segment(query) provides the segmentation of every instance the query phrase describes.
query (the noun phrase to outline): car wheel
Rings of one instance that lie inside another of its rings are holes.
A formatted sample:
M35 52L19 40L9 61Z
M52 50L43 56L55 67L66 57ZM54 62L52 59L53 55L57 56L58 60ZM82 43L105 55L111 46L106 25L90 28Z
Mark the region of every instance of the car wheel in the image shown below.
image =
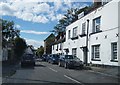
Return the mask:
M68 67L67 62L66 64L65 62L64 66L67 70Z
M61 67L61 63L60 62L58 63L59 67Z
M53 61L51 61L51 64L53 64Z

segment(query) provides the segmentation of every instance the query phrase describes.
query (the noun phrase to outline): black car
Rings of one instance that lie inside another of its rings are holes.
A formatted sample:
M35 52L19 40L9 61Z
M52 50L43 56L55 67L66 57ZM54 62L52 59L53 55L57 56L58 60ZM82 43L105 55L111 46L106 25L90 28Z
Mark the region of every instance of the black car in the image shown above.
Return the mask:
M78 57L71 55L64 55L60 56L59 62L59 66L62 66L66 68L75 68L76 67L83 68L83 63Z
M58 64L59 60L59 55L57 54L50 54L49 57L48 62L54 64Z
M33 54L24 54L21 59L21 66L25 66L30 65L34 66L35 65L35 61L34 56Z
M47 54L43 54L42 57L42 61L47 61L48 55Z

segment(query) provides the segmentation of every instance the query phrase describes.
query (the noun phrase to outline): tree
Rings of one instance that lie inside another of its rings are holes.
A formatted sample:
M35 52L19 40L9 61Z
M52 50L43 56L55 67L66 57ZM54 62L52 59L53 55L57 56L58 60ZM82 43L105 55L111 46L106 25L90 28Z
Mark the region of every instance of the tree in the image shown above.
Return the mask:
M39 46L41 47L37 49L37 55L42 56L44 52L44 47L43 46Z
M19 37L20 33L20 30L16 29L14 25L14 22L13 21L9 21L0 19L0 21L2 24L0 24L1 25L2 25L2 41L3 45L2 43L3 47L7 45L7 44L9 40L9 43L13 42L14 38Z
M26 41L23 39L19 37L17 37L16 39L15 37L14 44L14 48L15 54L17 59L21 59L20 58L24 52L27 46Z
M3 39L9 40L10 39L14 39L15 37L19 37L20 33L19 35L20 31L21 30L16 29L14 26L14 22L12 21L2 20L2 31Z

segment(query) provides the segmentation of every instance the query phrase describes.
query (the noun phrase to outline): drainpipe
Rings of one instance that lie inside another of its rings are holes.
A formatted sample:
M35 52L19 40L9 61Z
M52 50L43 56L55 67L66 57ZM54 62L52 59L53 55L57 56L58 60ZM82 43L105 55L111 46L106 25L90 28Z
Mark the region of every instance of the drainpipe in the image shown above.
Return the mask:
M88 33L89 29L89 19L87 19L87 30L86 43L86 60L85 64L87 67L87 62L88 64L87 60L88 62L88 39L89 33L88 35L89 31Z

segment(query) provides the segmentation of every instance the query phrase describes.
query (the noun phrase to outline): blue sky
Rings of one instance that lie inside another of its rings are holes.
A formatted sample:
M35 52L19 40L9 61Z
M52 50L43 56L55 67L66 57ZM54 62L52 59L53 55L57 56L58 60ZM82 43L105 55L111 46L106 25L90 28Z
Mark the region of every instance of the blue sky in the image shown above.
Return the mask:
M51 29L52 31L54 27L58 22L58 20L62 18L66 12L67 9L74 8L81 8L90 5L92 2L92 0L59 0L26 0L2 0L4 1L0 2L0 7L2 7L2 9L0 9L0 15L3 19L13 21L15 22L15 27L21 31L20 34L20 36L26 40L27 44L32 45L36 48L40 47L40 46L45 44L43 44L45 37L46 39L48 35L49 36Z

